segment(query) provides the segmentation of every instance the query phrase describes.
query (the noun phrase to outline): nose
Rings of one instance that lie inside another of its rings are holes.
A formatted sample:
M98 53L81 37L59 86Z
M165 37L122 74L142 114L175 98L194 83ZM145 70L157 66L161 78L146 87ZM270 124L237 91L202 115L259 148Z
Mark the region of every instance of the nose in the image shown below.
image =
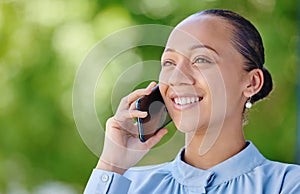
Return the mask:
M191 67L190 60L186 59L183 59L179 61L178 60L176 65L173 69L168 80L168 81L171 86L178 85L191 85L195 83L195 80L193 76L193 70Z

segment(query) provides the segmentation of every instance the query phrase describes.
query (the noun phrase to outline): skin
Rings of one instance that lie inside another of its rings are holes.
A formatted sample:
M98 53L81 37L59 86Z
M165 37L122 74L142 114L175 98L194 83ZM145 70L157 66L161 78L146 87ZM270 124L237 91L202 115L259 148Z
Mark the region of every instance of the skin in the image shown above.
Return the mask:
M162 68L160 76L160 90L172 118L177 128L186 133L186 150L184 154L184 160L188 163L196 167L203 169L207 169L229 158L242 150L245 146L245 141L242 129L242 117L245 101L262 87L263 77L261 70L254 70L249 73L244 70L244 65L245 61L243 57L233 46L231 42L233 27L226 21L218 17L205 15L203 16L191 16L178 25L171 35L167 44L166 49L162 57ZM199 96L203 99L199 102L190 104L187 106L177 106L174 102L174 97L194 96ZM201 148L201 144L208 138L211 144L206 152L202 155ZM182 39L183 35L179 32L187 32L199 42L187 41L188 37ZM196 49L191 49L195 45L202 45L202 48ZM217 92L222 89L222 93ZM223 113L221 109L225 110Z
M186 147L183 159L186 163L201 169L208 169L227 159L241 151L246 145L242 129L242 117L245 104L248 98L257 93L263 85L263 74L261 70L255 69L249 72L244 70L245 59L233 46L231 41L233 26L223 19L219 17L207 15L193 15L181 22L171 34L162 57L162 67L159 80L160 84L160 90L173 121L178 129L186 135ZM96 168L116 172L121 174L134 165L167 133L167 129L162 129L145 143L141 143L136 136L137 127L132 123L132 119L138 117L146 117L147 113L135 110L134 105L135 100L142 96L150 93L156 83L151 83L148 88L135 91L122 99L115 116L107 120L104 149ZM175 97L199 97L201 101L181 106L174 102Z

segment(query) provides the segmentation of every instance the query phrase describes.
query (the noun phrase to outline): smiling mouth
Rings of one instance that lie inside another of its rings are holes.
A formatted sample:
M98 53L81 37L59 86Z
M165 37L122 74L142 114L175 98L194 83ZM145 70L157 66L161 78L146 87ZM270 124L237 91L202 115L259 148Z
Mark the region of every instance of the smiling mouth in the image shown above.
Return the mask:
M196 103L202 100L204 98L202 97L197 96L193 97L176 97L172 99L173 102L177 105L178 105L182 106L191 104Z

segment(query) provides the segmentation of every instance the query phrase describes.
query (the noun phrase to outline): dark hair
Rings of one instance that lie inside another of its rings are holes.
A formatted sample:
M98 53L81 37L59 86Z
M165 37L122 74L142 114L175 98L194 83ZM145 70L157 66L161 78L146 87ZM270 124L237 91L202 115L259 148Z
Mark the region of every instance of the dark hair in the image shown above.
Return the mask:
M263 42L261 37L258 31L251 22L246 19L238 14L228 10L216 9L207 10L196 13L202 15L211 15L221 17L230 23L234 28L233 33L233 37L232 41L235 48L243 55L246 60L245 66L245 70L249 72L254 69L258 68L262 70L264 78L264 82L262 87L260 91L251 97L251 102L253 103L266 97L271 91L273 87L272 79L271 75L267 69L263 66L265 62Z

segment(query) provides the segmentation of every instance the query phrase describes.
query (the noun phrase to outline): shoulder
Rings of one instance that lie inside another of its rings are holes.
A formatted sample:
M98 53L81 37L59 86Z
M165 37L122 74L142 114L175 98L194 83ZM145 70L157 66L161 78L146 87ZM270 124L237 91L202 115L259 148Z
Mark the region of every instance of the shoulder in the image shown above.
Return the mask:
M300 193L300 165L288 164L276 162L276 166L281 167L282 171L282 182L281 193Z
M144 174L161 173L166 173L170 172L170 168L171 162L167 162L165 163L154 165L143 166L133 167L127 170L124 176L132 176L142 174L140 175Z
M261 167L264 169L264 174L268 177L274 180L274 182L278 184L278 186L280 185L281 194L282 193L295 193L299 193L300 191L300 165L284 163L274 161L266 160L264 164L263 163Z
M276 174L278 173L282 174L299 175L300 171L300 165L284 163L275 161L267 160L266 158L266 160L262 165L262 166L270 171L274 174L275 172ZM300 180L300 175L299 178Z
M161 184L161 181L164 180L169 177L170 178L172 177L171 168L172 162L167 162L169 163L164 163L156 165L143 166L130 168L130 169L125 172L124 176L130 180L132 181L132 186L133 188L142 186L142 184L145 188L147 185L144 184L149 184L152 186Z

